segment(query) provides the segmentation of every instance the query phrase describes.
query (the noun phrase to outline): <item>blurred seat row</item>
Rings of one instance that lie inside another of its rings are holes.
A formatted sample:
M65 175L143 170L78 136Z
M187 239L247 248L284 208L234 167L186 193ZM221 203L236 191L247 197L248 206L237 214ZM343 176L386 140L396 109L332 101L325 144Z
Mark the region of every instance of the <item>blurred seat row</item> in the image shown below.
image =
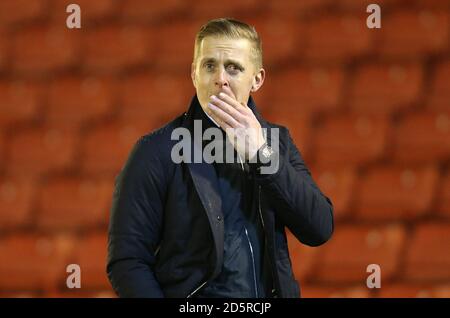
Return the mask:
M409 169L392 166L371 169L361 175L353 169L349 168L342 169L314 168L313 176L324 193L331 198L334 205L336 220L341 221L362 221L376 224L389 221L400 221L411 222L424 220L431 218L450 221L450 173L440 176L436 167L414 168ZM0 230L9 231L29 228L43 230L67 230L74 231L94 228L107 225L115 178L89 178L77 177L59 177L40 182L19 178L0 178Z
M436 61L429 75L420 63L363 64L351 72L341 68L317 66L302 67L296 66L284 71L268 71L265 83L260 91L256 95L256 101L260 108L268 112L279 113L279 117L287 117L288 113L299 113L307 115L349 112L361 115L381 116L398 115L407 110L433 112L448 111L448 103L450 96L450 63L448 59ZM148 117L160 122L184 111L195 91L188 70L180 75L171 75L155 71L125 76L119 80L112 76L76 75L64 76L50 81L28 80L0 81L0 97L2 104L0 111L0 126L7 127L23 123L44 122L50 125L76 128L92 122L104 120L115 117L125 121L141 121L143 116Z
M288 232L288 239L292 261L295 265L295 277L308 287L306 293L312 296L317 292L324 295L339 287L344 287L344 293L351 292L345 289L355 285L363 293L376 293L366 288L364 284L368 275L366 271L368 264L377 264L381 267L382 283L381 296L391 292L394 296L397 288L404 289L406 285L414 287L407 292L412 295L419 286L447 286L442 292L449 296L449 286L441 283L450 280L450 254L448 254L450 222L428 222L410 227L395 223L387 223L377 226L364 224L356 225L344 225L340 227L332 241L322 247L314 248L303 246ZM51 235L14 235L0 239L0 254L6 256L0 265L0 289L18 293L25 291L43 291L56 293L64 289L68 294L80 292L70 290L65 286L68 275L66 269L69 264L79 264L81 269L82 294L111 291L105 273L106 250L107 238L103 232L90 231L88 235L55 234ZM326 288L320 290L313 290L322 286ZM433 288L431 292L440 292Z

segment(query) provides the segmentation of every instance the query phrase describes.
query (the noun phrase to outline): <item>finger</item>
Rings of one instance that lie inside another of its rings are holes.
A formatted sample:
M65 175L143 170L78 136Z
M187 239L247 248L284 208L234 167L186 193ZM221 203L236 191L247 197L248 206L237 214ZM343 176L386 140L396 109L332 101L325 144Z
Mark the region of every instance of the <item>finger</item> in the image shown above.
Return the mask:
M249 108L246 104L242 102L240 104L237 100L237 98L234 94L230 87L226 86L225 87L224 85L223 90L226 94L224 95L227 95L233 99L241 105L246 109L250 109Z
M223 122L209 106L208 107L207 112L208 114L220 128L224 128L221 126L223 126Z
M235 95L231 89L231 88L227 86L223 86L223 91L228 95L234 99L237 100L237 99Z
M245 124L245 118L242 113L238 111L232 106L226 102L220 99L213 95L212 95L210 100L210 104L211 103L220 108L231 116L238 122L242 124Z
M219 124L222 129L227 133L227 131L234 130L234 128L229 125L229 124L224 121L221 120L216 117L216 120ZM219 122L220 120L220 124Z
M208 103L208 106L211 110L216 116L219 120L219 124L224 123L225 123L234 128L241 127L242 125L238 122L231 116L223 110L217 106L210 103Z
M229 104L238 111L242 114L247 114L246 109L248 107L244 106L235 99L226 94L220 92L218 97L225 102Z

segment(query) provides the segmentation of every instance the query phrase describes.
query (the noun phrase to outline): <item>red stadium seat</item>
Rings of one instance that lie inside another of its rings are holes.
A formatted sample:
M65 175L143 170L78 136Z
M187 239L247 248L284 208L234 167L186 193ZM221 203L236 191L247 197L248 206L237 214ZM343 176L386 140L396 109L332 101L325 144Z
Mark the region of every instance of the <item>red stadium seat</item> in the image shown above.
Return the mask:
M120 89L120 100L122 107L120 114L123 121L133 121L145 119L149 121L156 121L163 122L171 120L185 112L188 108L195 91L190 76L187 74L183 76L151 75L141 75L130 77L121 84Z
M263 42L263 65L268 69L270 69L278 63L282 63L286 61L291 61L299 57L299 44L304 42L303 28L298 19L281 18L271 15L264 16L259 16L255 19L250 19L248 22L254 25ZM280 41L280 34L283 38L283 41Z
M440 216L450 219L450 171L447 171L444 175L439 186L437 198L437 214Z
M290 257L294 274L296 279L301 282L310 280L314 269L316 265L317 256L319 249L307 246L299 242L297 238L288 230L286 231L287 237Z
M409 169L391 166L389 167L375 168L370 170L364 178L357 201L355 217L369 221L406 220L415 219L424 215L431 209L438 183L438 172L435 168L431 167Z
M396 274L399 268L401 254L406 238L406 233L404 228L399 225L385 225L378 227L369 226L341 225L335 229L332 239L323 246L316 270L316 276L319 282L334 283L360 283L364 284L371 273L366 272L368 265L373 264L379 265L381 269L382 280L387 282Z
M0 166L3 167L5 166L3 164L5 155L6 137L4 135L4 134L0 129ZM1 171L1 167L0 169Z
M45 293L43 297L48 298L118 298L118 297L112 289L108 290L88 291L83 291L83 286L80 291L80 289L75 289L60 291Z
M110 19L119 11L120 7L116 1L112 0L101 0L97 1L81 0L76 1L78 2L62 1L57 1L52 4L51 9L52 19L58 24L65 24L68 16L69 15L66 11L67 6L72 3L75 3L80 6L82 14L81 24L82 28L86 25L90 25L94 22L101 21L105 19Z
M404 10L395 12L383 19L383 25L380 31L380 38L379 53L383 56L390 58L413 58L422 57L428 54L435 54L449 47L449 30L450 24L448 12L435 10L433 11Z
M267 77L266 81L260 93L261 97L260 99L272 107L275 111L279 108L284 108L294 113L332 112L339 109L342 86L344 78L342 70L335 68L326 69L322 68L298 68L278 73L274 73L271 77Z
M416 0L415 3L416 7L420 9L444 9L444 10L448 8L448 3L438 0L430 0L424 1L420 0Z
M413 113L403 118L396 127L395 146L393 159L403 163L427 163L446 162L450 157L450 111L441 112L425 113Z
M337 7L342 10L349 11L365 12L366 9L368 5L374 3L372 0L343 0L336 3ZM403 0L379 0L376 2L382 9L382 11L387 10L394 8L400 4Z
M368 113L389 114L401 111L409 108L413 106L420 96L423 84L423 70L419 64L412 64L398 65L392 64L388 65L378 64L371 64L362 66L356 70L353 80L353 84L350 89L349 98L349 105L353 112Z
M189 8L190 13L195 17L199 19L204 20L204 24L209 19L217 18L220 11L219 15L224 17L231 16L235 17L239 19L237 16L241 16L245 15L248 16L257 11L261 3L256 0L230 0L226 2L220 1L216 1L212 2L208 0L197 0L195 5Z
M79 32L72 32L69 28L53 25L48 26L23 28L12 38L12 56L15 56L12 60L12 69L21 74L35 74L42 75L69 69L74 66L80 57L79 50Z
M170 23L161 25L151 40L153 51L155 57L153 62L155 67L158 72L164 71L174 74L182 74L189 75L191 70L191 65L193 61L195 35L205 21L180 21L182 22L173 21Z
M37 298L42 297L42 293L40 292L33 291L15 292L10 292L6 291L4 292L0 292L0 298Z
M9 51L9 47L8 34L2 30L0 30L0 71L4 71L4 67L5 69L7 65L7 52Z
M75 148L78 141L78 135L73 131L60 127L47 126L44 128L35 128L18 131L9 141L9 152L7 155L7 164L6 168L9 173L16 175L30 176L54 172L58 172L73 168L75 157Z
M386 153L389 135L389 123L386 118L374 116L352 115L342 115L340 116L334 116L325 120L317 127L316 144L316 159L319 164L329 164L345 166L352 165L362 165L370 163L383 158Z
M267 6L267 10L277 16L287 16L298 17L299 15L306 14L313 12L319 11L327 8L333 2L330 0L307 0L303 1L291 0L285 0L281 2L275 0L265 1L265 5Z
M295 145L296 145L307 164L311 160L312 134L313 119L311 115L307 113L297 112L293 112L289 109L281 107L280 108L267 110L264 114L264 118L271 122L287 127Z
M405 283L401 284L387 284L383 286L379 291L379 296L377 297L384 298L446 298L450 297L450 285L446 284L441 285L425 284L412 284Z
M81 272L81 287L84 292L103 290L110 290L111 286L108 280L106 270L107 248L107 235L104 233L94 233L82 238L82 240L76 245L74 253L74 262L80 266Z
M432 86L431 93L429 97L428 104L429 108L437 110L448 111L449 107L450 93L450 59L441 63L436 64L434 68L434 76L432 80Z
M82 143L82 171L90 175L105 175L109 177L118 173L125 163L133 147L140 137L149 133L156 127L151 121L134 124L132 123L112 122L102 125L95 126L92 130L88 132Z
M354 207L355 193L359 187L359 182L355 170L351 168L329 168L312 166L311 171L314 179L323 193L330 198L333 204L335 220L340 221L347 218L352 212Z
M13 292L17 292L43 290L55 290L58 285L65 285L65 274L67 263L67 257L70 252L71 248L70 242L64 237L50 237L30 235L17 235L3 237L0 241L0 252L2 256L2 262L0 262L0 289L4 291Z
M367 298L371 297L373 293L367 288L363 287L360 285L331 286L328 284L301 284L301 297L304 298Z
M37 221L37 226L43 229L58 230L58 231L65 230L88 229L106 225L108 220L110 204L111 203L113 188L113 180L98 180L75 178L59 178L50 180L40 186Z
M404 273L406 279L414 281L441 283L450 280L450 235L450 223L433 223L421 224L416 227L411 240L408 246L408 251L406 257L406 261Z
M36 84L17 81L19 82L9 82L11 83L0 82L0 100L2 101L2 105L0 108L0 126L4 127L10 125L29 122L37 117L38 117L38 110L40 109L42 100L42 87Z
M304 58L311 62L320 62L325 64L332 62L336 63L348 61L361 57L369 53L372 48L372 39L373 33L366 27L366 16L360 15L340 14L338 15L322 15L320 18L312 20L306 27L306 45Z
M86 77L82 78L72 77L65 77L52 82L49 89L49 99L47 113L47 119L52 125L69 126L75 127L90 120L97 120L113 114L113 106L115 102L115 89L114 84L110 79L104 78Z
M145 64L152 59L154 51L150 51L151 35L150 37L148 29L134 26L125 27L114 25L109 25L101 28L89 29L83 38L83 47L85 48L84 57L84 68L87 70L102 73L116 73L132 67Z
M174 0L159 2L150 2L146 0L125 0L121 5L121 14L124 20L128 22L129 21L133 23L139 22L146 23L157 23L171 18L176 15L183 14L189 7L189 3L184 1Z
M43 0L38 0L31 2L24 0L5 0L0 2L0 26L4 25L4 26L23 23L29 22L46 15L47 3Z
M0 227L3 231L19 229L31 224L32 218L32 209L33 209L36 196L36 190L32 181L28 179L20 179L2 178L0 181Z

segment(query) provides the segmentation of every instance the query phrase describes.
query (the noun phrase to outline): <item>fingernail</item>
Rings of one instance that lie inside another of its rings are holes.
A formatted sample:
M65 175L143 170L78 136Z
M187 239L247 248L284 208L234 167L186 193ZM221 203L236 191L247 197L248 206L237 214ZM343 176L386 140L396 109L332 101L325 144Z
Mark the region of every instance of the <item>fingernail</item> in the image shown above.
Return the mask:
M225 97L225 94L221 92L222 93L219 93L220 98L221 97Z
M214 95L213 94L210 98L214 100L218 98Z

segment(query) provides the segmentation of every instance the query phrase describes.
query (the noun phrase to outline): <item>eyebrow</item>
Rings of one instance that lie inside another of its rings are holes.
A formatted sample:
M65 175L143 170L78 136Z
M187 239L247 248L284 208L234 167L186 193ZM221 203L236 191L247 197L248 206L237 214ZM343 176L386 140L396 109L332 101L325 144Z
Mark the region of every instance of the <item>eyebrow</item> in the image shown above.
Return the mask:
M225 65L231 64L235 64L236 66L242 70L246 70L245 69L241 63L235 60L231 59L227 59L226 61L225 59ZM215 63L218 61L214 58L203 58L201 62L202 65L206 63Z

